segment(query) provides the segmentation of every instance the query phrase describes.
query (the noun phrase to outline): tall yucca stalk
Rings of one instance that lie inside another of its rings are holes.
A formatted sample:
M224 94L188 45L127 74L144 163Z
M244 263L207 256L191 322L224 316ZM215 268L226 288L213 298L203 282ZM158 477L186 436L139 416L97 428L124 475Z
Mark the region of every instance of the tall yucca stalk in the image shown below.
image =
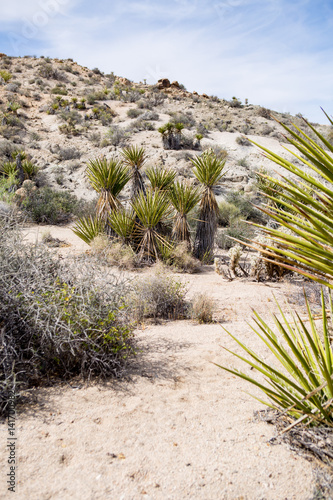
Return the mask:
M149 180L152 189L158 189L162 191L168 190L175 178L177 173L172 169L166 169L162 167L153 166L146 169L146 174Z
M145 192L145 187L143 179L140 171L145 163L147 158L143 147L139 148L138 146L130 146L122 149L122 154L124 161L131 169L131 199L134 200L141 191Z
M134 234L138 239L139 260L147 259L149 261L154 261L159 259L159 247L169 245L165 238L159 233L159 226L170 217L171 211L169 200L166 193L149 189L145 194L141 191L136 198L131 204L137 218Z
M201 156L191 160L194 166L193 169L194 174L203 187L203 192L200 204L200 213L197 228L194 246L194 253L197 258L202 259L207 256L211 256L213 251L215 237L217 226L217 218L219 211L215 195L212 188L220 181L223 175L223 171L225 164L225 159L220 159L211 151L206 151Z
M201 196L201 191L199 187L195 187L187 181L177 181L172 185L170 186L169 193L169 198L176 212L174 219L173 231L172 232L173 239L180 242L183 241L187 242L189 250L191 248L190 227L189 229L188 216L189 212L195 208L199 201Z
M274 204L261 209L282 226L289 229L288 233L260 226L262 230L273 241L277 243L274 248L270 245L264 245L263 250L267 258L279 259L283 266L313 279L332 288L333 268L333 200L333 146L310 124L306 122L317 138L316 142L295 125L294 130L280 123L291 136L285 138L295 147L297 152L284 148L304 165L298 166L263 147L258 145L263 150L266 157L282 167L293 175L291 179L282 175L280 180L267 176L268 180L274 182L279 188L276 195L266 195ZM332 125L333 121L328 117Z
M92 187L99 193L99 197L97 205L97 216L106 222L112 210L117 210L121 205L118 196L130 179L130 173L128 167L124 166L122 162L114 158L109 160L105 159L100 159L90 160L86 172L86 176Z

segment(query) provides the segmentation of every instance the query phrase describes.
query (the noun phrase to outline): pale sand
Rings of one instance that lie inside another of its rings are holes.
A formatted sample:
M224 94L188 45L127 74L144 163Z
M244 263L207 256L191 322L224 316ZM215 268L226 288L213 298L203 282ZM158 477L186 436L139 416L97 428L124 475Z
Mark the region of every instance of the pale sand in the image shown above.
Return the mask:
M261 395L248 384L215 366L214 362L240 368L253 375L251 371L221 347L235 348L234 343L218 324L202 325L187 320L147 326L136 332L141 352L130 370L130 380L87 385L78 382L47 389L35 389L39 403L18 416L17 423L19 469L17 498L33 500L60 499L113 499L117 500L158 499L269 499L273 500L310 499L314 488L311 464L288 449L287 445L270 445L268 440L276 434L275 427L254 419L254 411L265 408L243 391ZM291 293L294 286L287 283L260 284L240 281L226 282L209 267L202 274L178 277L188 282L190 296L200 291L208 291L216 300L216 317L224 326L259 353L266 352L246 323L250 318L250 306L268 316L268 308L273 309L272 292L281 300L285 292ZM75 250L71 234L67 228L51 228L52 236L71 241ZM2 459L2 470L6 462Z

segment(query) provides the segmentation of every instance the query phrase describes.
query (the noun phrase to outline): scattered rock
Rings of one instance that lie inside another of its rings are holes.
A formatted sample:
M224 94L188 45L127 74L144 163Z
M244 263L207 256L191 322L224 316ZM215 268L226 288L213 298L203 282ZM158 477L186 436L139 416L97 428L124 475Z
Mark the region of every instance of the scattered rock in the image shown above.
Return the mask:
M17 189L15 193L13 198L15 203L19 205L27 198L27 194L28 194L27 190L25 188L21 187L22 188Z
M131 84L131 83L128 79L123 77L119 77L118 79L117 77L117 81L122 85L123 85L127 86Z
M37 190L37 188L35 184L32 180L25 180L22 185L22 188L29 192L32 192Z

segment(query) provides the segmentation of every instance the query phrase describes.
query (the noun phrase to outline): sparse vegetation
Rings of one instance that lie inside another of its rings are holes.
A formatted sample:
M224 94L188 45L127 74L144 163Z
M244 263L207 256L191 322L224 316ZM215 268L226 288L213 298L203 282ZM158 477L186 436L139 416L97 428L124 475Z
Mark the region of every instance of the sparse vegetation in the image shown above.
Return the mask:
M13 389L18 396L22 389L57 378L66 379L79 374L85 377L96 375L102 376L121 375L128 359L133 352L132 329L127 313L128 309L123 297L128 295L129 287L127 283L119 280L87 262L77 262L72 266L51 257L44 247L31 247L23 243L17 231L13 231L13 227L0 221L0 266L2 271L0 275L0 310L1 332L0 367L1 374L0 391L0 412L5 415L9 392Z
M80 213L81 205L76 196L67 191L56 191L48 187L42 187L42 188L30 192L27 197L22 203L22 208L31 220L37 223L52 224L56 224L68 222L75 214Z
M182 319L188 316L189 306L185 299L186 292L186 288L183 284L164 274L161 273L150 276L148 276L143 279L137 279L134 285L134 290L129 299L130 306L137 321L142 321L146 318L151 318L155 320L160 319Z

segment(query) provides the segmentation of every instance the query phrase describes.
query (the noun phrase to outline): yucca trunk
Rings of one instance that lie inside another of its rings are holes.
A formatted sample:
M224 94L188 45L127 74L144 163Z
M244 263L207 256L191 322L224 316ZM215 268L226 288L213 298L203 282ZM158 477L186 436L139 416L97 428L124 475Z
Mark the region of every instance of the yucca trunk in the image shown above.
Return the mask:
M145 195L146 190L145 188L145 184L142 176L141 173L137 167L132 167L132 171L131 190L131 195L130 193L131 200L134 200L138 195L141 190Z
M184 240L187 244L189 252L191 249L191 240L189 227L187 218L186 214L178 213L177 213L175 217L174 228L173 226L172 237L173 239L179 242L183 242Z
M205 258L209 260L212 258L217 227L217 222L218 206L213 192L211 188L207 187L205 190L200 206L200 213L196 233L194 245L194 253L195 257L201 260Z

